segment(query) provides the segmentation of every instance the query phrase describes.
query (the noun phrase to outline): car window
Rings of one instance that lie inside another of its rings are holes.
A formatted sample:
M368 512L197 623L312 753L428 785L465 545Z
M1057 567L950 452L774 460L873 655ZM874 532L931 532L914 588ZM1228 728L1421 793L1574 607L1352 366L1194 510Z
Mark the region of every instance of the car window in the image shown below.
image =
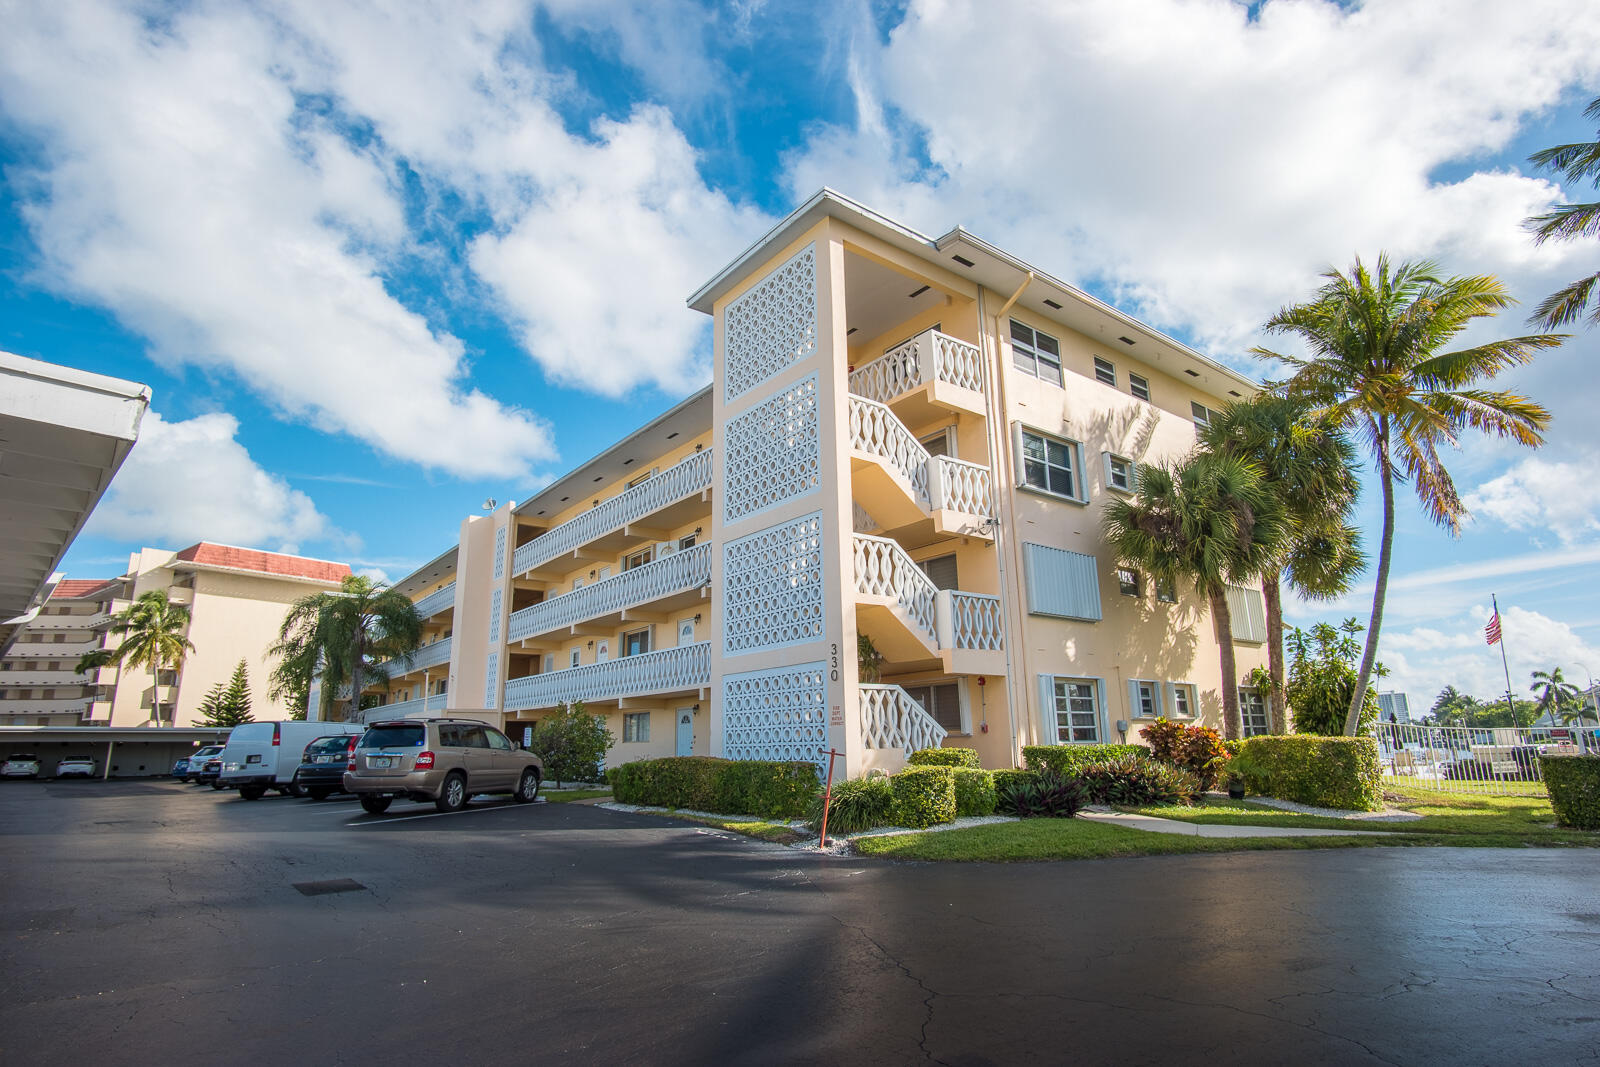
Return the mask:
M511 750L513 746L507 737L498 731L487 727L483 729L488 741L489 747L500 750Z
M37 756L29 753L13 753L7 758L12 761L33 761L37 760Z
M383 725L371 727L363 735L357 747L364 749L398 747L422 747L426 738L426 727L419 723Z
M463 747L486 749L490 747L483 728L479 726L460 726L463 738Z
M439 742L441 747L461 747L465 744L461 736L461 727L450 724L442 724L438 727L439 735Z

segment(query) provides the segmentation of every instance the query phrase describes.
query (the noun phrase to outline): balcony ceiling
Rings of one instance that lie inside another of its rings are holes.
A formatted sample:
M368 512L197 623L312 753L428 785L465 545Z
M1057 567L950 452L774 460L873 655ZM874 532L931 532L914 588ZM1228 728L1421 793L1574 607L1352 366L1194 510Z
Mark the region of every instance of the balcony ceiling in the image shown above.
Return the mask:
M0 655L8 648L21 624L13 622L37 606L51 576L133 445L151 394L146 386L0 352Z
M845 256L846 322L850 343L863 343L922 311L942 304L946 293L920 280L848 251Z

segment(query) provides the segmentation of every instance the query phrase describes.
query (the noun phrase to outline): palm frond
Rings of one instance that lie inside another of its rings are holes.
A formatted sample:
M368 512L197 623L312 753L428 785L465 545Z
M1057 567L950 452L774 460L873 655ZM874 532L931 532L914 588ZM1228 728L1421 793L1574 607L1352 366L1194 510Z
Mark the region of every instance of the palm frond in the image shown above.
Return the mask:
M1588 277L1579 279L1548 297L1538 306L1529 320L1531 324L1550 329L1559 328L1579 320L1594 293L1595 287L1600 281L1600 272ZM1592 324L1600 325L1600 301L1597 301L1591 319Z

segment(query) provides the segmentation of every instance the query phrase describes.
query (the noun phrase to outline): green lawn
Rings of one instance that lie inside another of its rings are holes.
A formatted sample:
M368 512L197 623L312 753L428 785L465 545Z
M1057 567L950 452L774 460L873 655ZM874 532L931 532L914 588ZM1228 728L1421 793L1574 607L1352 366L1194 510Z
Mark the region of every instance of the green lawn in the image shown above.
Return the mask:
M597 798L610 797L612 791L608 788L596 788L594 789L562 790L550 790L543 793L547 801L551 803L566 803Z

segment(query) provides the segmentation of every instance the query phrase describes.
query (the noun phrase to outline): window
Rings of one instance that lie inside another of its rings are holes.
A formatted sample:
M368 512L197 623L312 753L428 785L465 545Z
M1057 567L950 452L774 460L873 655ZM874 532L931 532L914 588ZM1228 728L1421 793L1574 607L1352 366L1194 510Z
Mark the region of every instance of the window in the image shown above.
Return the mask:
M1119 591L1122 595L1136 598L1141 596L1141 578L1139 572L1125 568L1118 568L1116 573L1119 587Z
M503 734L493 728L485 727L483 732L490 748L503 751L510 751L513 747L509 739Z
M627 571L650 563L653 558L653 549L646 548L624 557L623 562L623 570Z
M696 543L697 538L697 534L689 534L679 539L678 544L679 550L686 550L693 547Z
M952 427L947 427L918 440L930 456L948 456L955 459L955 454Z
M1167 603L1176 603L1175 582L1170 578L1156 578L1155 583L1156 600Z
M555 657L553 653L545 653L542 659L541 672L546 673L554 671Z
M626 488L632 488L646 481L657 473L656 468L649 471L642 473L626 483Z
M1038 332L1012 319L1011 330L1014 367L1022 371L1058 386L1063 386L1059 342L1054 338Z
M1155 718L1160 715L1159 684L1153 681L1142 681L1136 680L1129 683L1130 689L1130 712L1132 718Z
M623 715L623 742L648 742L650 738L650 713L645 712L627 713Z
M917 686L905 686L905 691L944 727L952 733L965 733L961 709L960 686L954 682Z
M1239 693L1239 700L1242 730L1240 735L1245 738L1268 734L1267 713L1264 700L1260 692L1256 690L1240 688Z
M1105 453L1105 478L1107 487L1118 490L1131 492L1134 487L1135 476L1133 463L1126 458Z
M651 650L651 637L652 629L648 627L640 630L624 634L622 639L623 647L623 656L632 656L646 653Z
M1051 683L1052 711L1055 740L1057 744L1082 743L1096 743L1100 740L1097 686L1094 681L1065 678L1052 678Z
M1074 445L1065 441L1026 431L1020 431L1021 443L1022 480L1024 485L1071 499L1078 499L1074 474Z
M1114 365L1111 361L1097 356L1093 360L1095 378L1102 383L1115 387L1116 383L1116 374Z
M1172 685L1173 695L1173 718L1191 718L1195 715L1196 702L1193 686L1187 683L1176 683Z
M925 573L937 589L959 590L956 557L954 553L917 562L917 566Z
M570 666L575 668L581 665L581 649L575 648L570 651L569 660Z
M1208 427L1216 412L1196 402L1191 402L1191 409L1193 420L1196 425L1203 428Z
M1150 401L1150 394L1148 380L1141 376L1131 373L1128 375L1130 391L1133 396L1144 401Z

